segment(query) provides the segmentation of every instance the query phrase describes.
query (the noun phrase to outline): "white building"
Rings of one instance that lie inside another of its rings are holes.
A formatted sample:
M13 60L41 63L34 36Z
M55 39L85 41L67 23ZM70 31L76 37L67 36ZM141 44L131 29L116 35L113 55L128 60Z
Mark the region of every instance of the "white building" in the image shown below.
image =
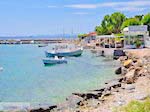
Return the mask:
M146 47L150 47L150 39L148 30L148 26L147 25L143 25L139 26L141 25L138 25L134 26L130 26L123 29L123 32L125 36L125 46L123 47L128 48L137 48L137 45L141 44L140 45L139 47L141 48Z

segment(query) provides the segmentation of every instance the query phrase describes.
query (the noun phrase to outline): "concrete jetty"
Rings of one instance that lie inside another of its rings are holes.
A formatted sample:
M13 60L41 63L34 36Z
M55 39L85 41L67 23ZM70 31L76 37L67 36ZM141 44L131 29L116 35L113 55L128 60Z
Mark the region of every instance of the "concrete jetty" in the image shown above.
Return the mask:
M0 40L0 44L42 44L57 43L65 43L74 41L76 39L9 39L5 40Z

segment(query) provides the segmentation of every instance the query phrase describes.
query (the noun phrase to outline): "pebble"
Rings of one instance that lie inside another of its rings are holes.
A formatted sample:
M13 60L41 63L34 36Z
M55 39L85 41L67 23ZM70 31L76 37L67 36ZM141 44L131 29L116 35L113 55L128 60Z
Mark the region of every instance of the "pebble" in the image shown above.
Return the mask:
M125 90L131 90L135 89L135 85L133 84L128 84L125 86Z
M115 101L115 106L121 106L125 104L126 103L125 100L118 100L120 101Z
M139 94L135 96L135 99L138 100L145 100L148 96L145 94Z

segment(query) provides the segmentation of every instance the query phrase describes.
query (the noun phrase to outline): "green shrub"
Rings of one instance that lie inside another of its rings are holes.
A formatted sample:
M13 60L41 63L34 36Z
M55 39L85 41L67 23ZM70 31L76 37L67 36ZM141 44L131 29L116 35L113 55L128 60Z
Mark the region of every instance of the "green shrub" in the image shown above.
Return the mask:
M148 99L143 102L136 101L132 101L127 105L122 107L116 108L115 108L114 112L150 112L150 99Z
M135 42L136 48L139 48L142 44L142 43L138 38Z

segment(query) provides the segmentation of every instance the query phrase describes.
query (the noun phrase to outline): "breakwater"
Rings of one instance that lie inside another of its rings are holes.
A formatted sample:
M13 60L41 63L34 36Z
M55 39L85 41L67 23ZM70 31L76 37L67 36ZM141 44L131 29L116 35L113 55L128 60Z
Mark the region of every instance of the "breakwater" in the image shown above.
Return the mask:
M3 40L4 39L0 40L0 44L42 44L57 43L64 43L73 42L77 40L75 39L9 39Z

